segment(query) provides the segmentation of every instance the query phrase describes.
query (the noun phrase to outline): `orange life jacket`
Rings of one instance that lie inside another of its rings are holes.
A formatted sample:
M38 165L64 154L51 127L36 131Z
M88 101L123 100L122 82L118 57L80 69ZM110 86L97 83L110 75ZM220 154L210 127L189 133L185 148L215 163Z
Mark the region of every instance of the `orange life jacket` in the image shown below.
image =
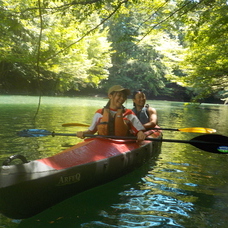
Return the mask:
M103 111L103 115L97 127L98 131L98 134L103 135L108 135L123 136L127 136L129 132L129 125L128 127L129 121L126 119L124 119L123 114L123 109L118 109L116 114L113 117L110 113L110 111L108 108L104 108Z

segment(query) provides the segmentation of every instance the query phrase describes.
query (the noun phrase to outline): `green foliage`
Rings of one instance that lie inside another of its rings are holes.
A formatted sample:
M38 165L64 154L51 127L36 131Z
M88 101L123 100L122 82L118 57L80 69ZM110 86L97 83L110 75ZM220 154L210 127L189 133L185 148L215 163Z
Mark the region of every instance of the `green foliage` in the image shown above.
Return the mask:
M182 61L181 67L186 75L180 79L176 79L181 81L183 85L195 88L196 100L200 98L208 97L214 94L227 94L228 88L228 16L227 14L228 6L226 1L213 1L201 6L191 13L188 23L185 28L186 37L185 38L186 49L184 61ZM200 14L197 10L201 10Z
M1 55L0 63L1 79L5 82L1 85L7 89L4 84L10 84L14 82L13 75L19 79L24 76L28 88L31 81L36 82L39 80L43 88L47 89L44 83L48 84L53 91L59 93L74 89L77 90L80 86L84 86L88 83L95 87L97 86L100 80L108 77L108 68L110 64L109 45L106 38L108 32L101 27L80 41L82 34L90 30L100 22L99 16L95 13L85 17L81 21L75 20L76 8L72 11L67 4L63 5L61 1L44 2L41 8L41 19L39 16L39 9L35 1L23 2L19 0L11 0L4 4L4 13L1 19L2 30L0 51ZM8 68L14 69L12 77L6 66L11 66ZM38 48L39 37L42 31L40 46ZM77 11L79 16L82 16L80 7ZM38 74L37 63L40 69ZM30 92L35 89L31 86ZM13 5L16 6L12 12ZM8 14L12 17L9 20ZM39 59L36 58L39 53Z
M206 0L202 1L180 0L173 1L129 0L97 0L93 1L75 0L54 0L50 1L44 0L10 0L0 1L0 27L1 31L0 38L0 91L34 93L39 90L47 94L62 94L74 90L78 91L88 88L105 90L113 84L121 84L133 90L142 89L152 96L168 96L173 98L176 90L188 96L195 95L194 99L215 96L227 101L228 85L228 47L227 43L228 37L228 19L227 12L228 6L226 0Z
M170 39L168 34L164 32L160 32L159 30L154 30L144 38L143 34L148 33L148 14L145 14L145 9L143 10L141 6L137 5L129 9L130 13L127 15L121 13L108 24L110 30L109 35L109 39L112 44L112 48L116 51L112 55L112 60L113 66L110 70L110 76L108 82L105 82L105 86L108 87L114 84L121 84L131 89L132 91L142 89L147 92L149 96L153 96L164 95L168 90L163 89L168 83L167 78L172 74L172 70L176 62L174 55L177 55L180 48L177 50L173 49L173 45L178 46L178 41ZM158 8L162 4L159 2L155 2L154 4L147 2L151 8ZM149 16L150 21L156 19L152 16ZM169 46L172 42L172 47Z

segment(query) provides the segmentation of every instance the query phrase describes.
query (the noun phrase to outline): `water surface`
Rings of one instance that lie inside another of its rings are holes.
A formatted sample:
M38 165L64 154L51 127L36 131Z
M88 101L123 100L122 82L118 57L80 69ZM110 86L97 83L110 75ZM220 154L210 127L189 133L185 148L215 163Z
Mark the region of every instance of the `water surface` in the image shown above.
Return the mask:
M0 214L0 227L74 227L97 227L101 228L105 227L159 227L163 228L176 227L202 227L223 228L227 227L228 197L228 176L227 165L228 159L227 155L214 154L200 150L188 144L172 143L163 142L161 154L155 156L142 167L127 175L114 181L82 193L71 198L31 218L23 220L12 220ZM31 160L55 154L80 141L75 137L52 136L27 138L19 137L16 132L26 129L43 129L63 133L73 133L79 130L85 130L85 128L73 127L63 128L61 124L72 122L90 124L94 112L106 104L107 100L101 98L91 97L72 98L68 97L42 97L41 104L38 116L34 119L38 103L38 97L32 96L0 96L0 163L7 157L14 154L22 154ZM202 104L198 106L186 105L181 102L173 102L148 100L149 104L157 109L159 118L159 126L173 128L198 127L205 127L217 129L217 133L228 136L228 106L212 104ZM192 133L185 133L170 131L164 131L164 138L186 140L192 139L200 134ZM125 105L130 108L133 103L129 100Z

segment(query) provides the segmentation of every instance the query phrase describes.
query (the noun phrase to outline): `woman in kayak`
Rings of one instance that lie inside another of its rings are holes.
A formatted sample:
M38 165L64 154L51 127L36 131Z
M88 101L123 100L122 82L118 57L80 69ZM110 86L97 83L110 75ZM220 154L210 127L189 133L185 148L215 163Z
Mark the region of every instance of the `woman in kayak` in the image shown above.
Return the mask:
M148 104L145 105L146 101L146 95L140 90L133 92L133 104L134 108L132 109L147 131L153 129L157 124L157 114L156 109L155 109L151 107L150 108Z
M111 87L108 91L108 96L109 100L105 107L102 109L97 110L93 118L92 123L87 131L80 131L76 133L77 137L82 138L87 134L95 134L97 131L99 135L105 135L126 136L133 135L137 136L137 141L142 141L147 137L144 133L145 129L137 117L131 109L126 109L122 104L127 100L127 96L130 95L130 90L126 89L119 85L116 85Z

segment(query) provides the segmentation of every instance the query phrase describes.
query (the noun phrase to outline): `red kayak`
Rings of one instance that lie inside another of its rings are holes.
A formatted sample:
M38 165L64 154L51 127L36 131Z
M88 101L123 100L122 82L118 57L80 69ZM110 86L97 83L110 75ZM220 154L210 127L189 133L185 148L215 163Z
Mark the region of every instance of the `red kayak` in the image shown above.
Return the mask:
M161 145L161 141L144 141L142 145L138 145L135 140L121 140L102 138L90 138L53 156L28 162L23 158L24 163L16 165L11 165L7 163L0 168L0 212L6 216L11 218L20 219L31 217L56 204L76 194L120 177L140 166L151 158L152 155L160 152ZM152 136L160 139L161 133L157 132Z

